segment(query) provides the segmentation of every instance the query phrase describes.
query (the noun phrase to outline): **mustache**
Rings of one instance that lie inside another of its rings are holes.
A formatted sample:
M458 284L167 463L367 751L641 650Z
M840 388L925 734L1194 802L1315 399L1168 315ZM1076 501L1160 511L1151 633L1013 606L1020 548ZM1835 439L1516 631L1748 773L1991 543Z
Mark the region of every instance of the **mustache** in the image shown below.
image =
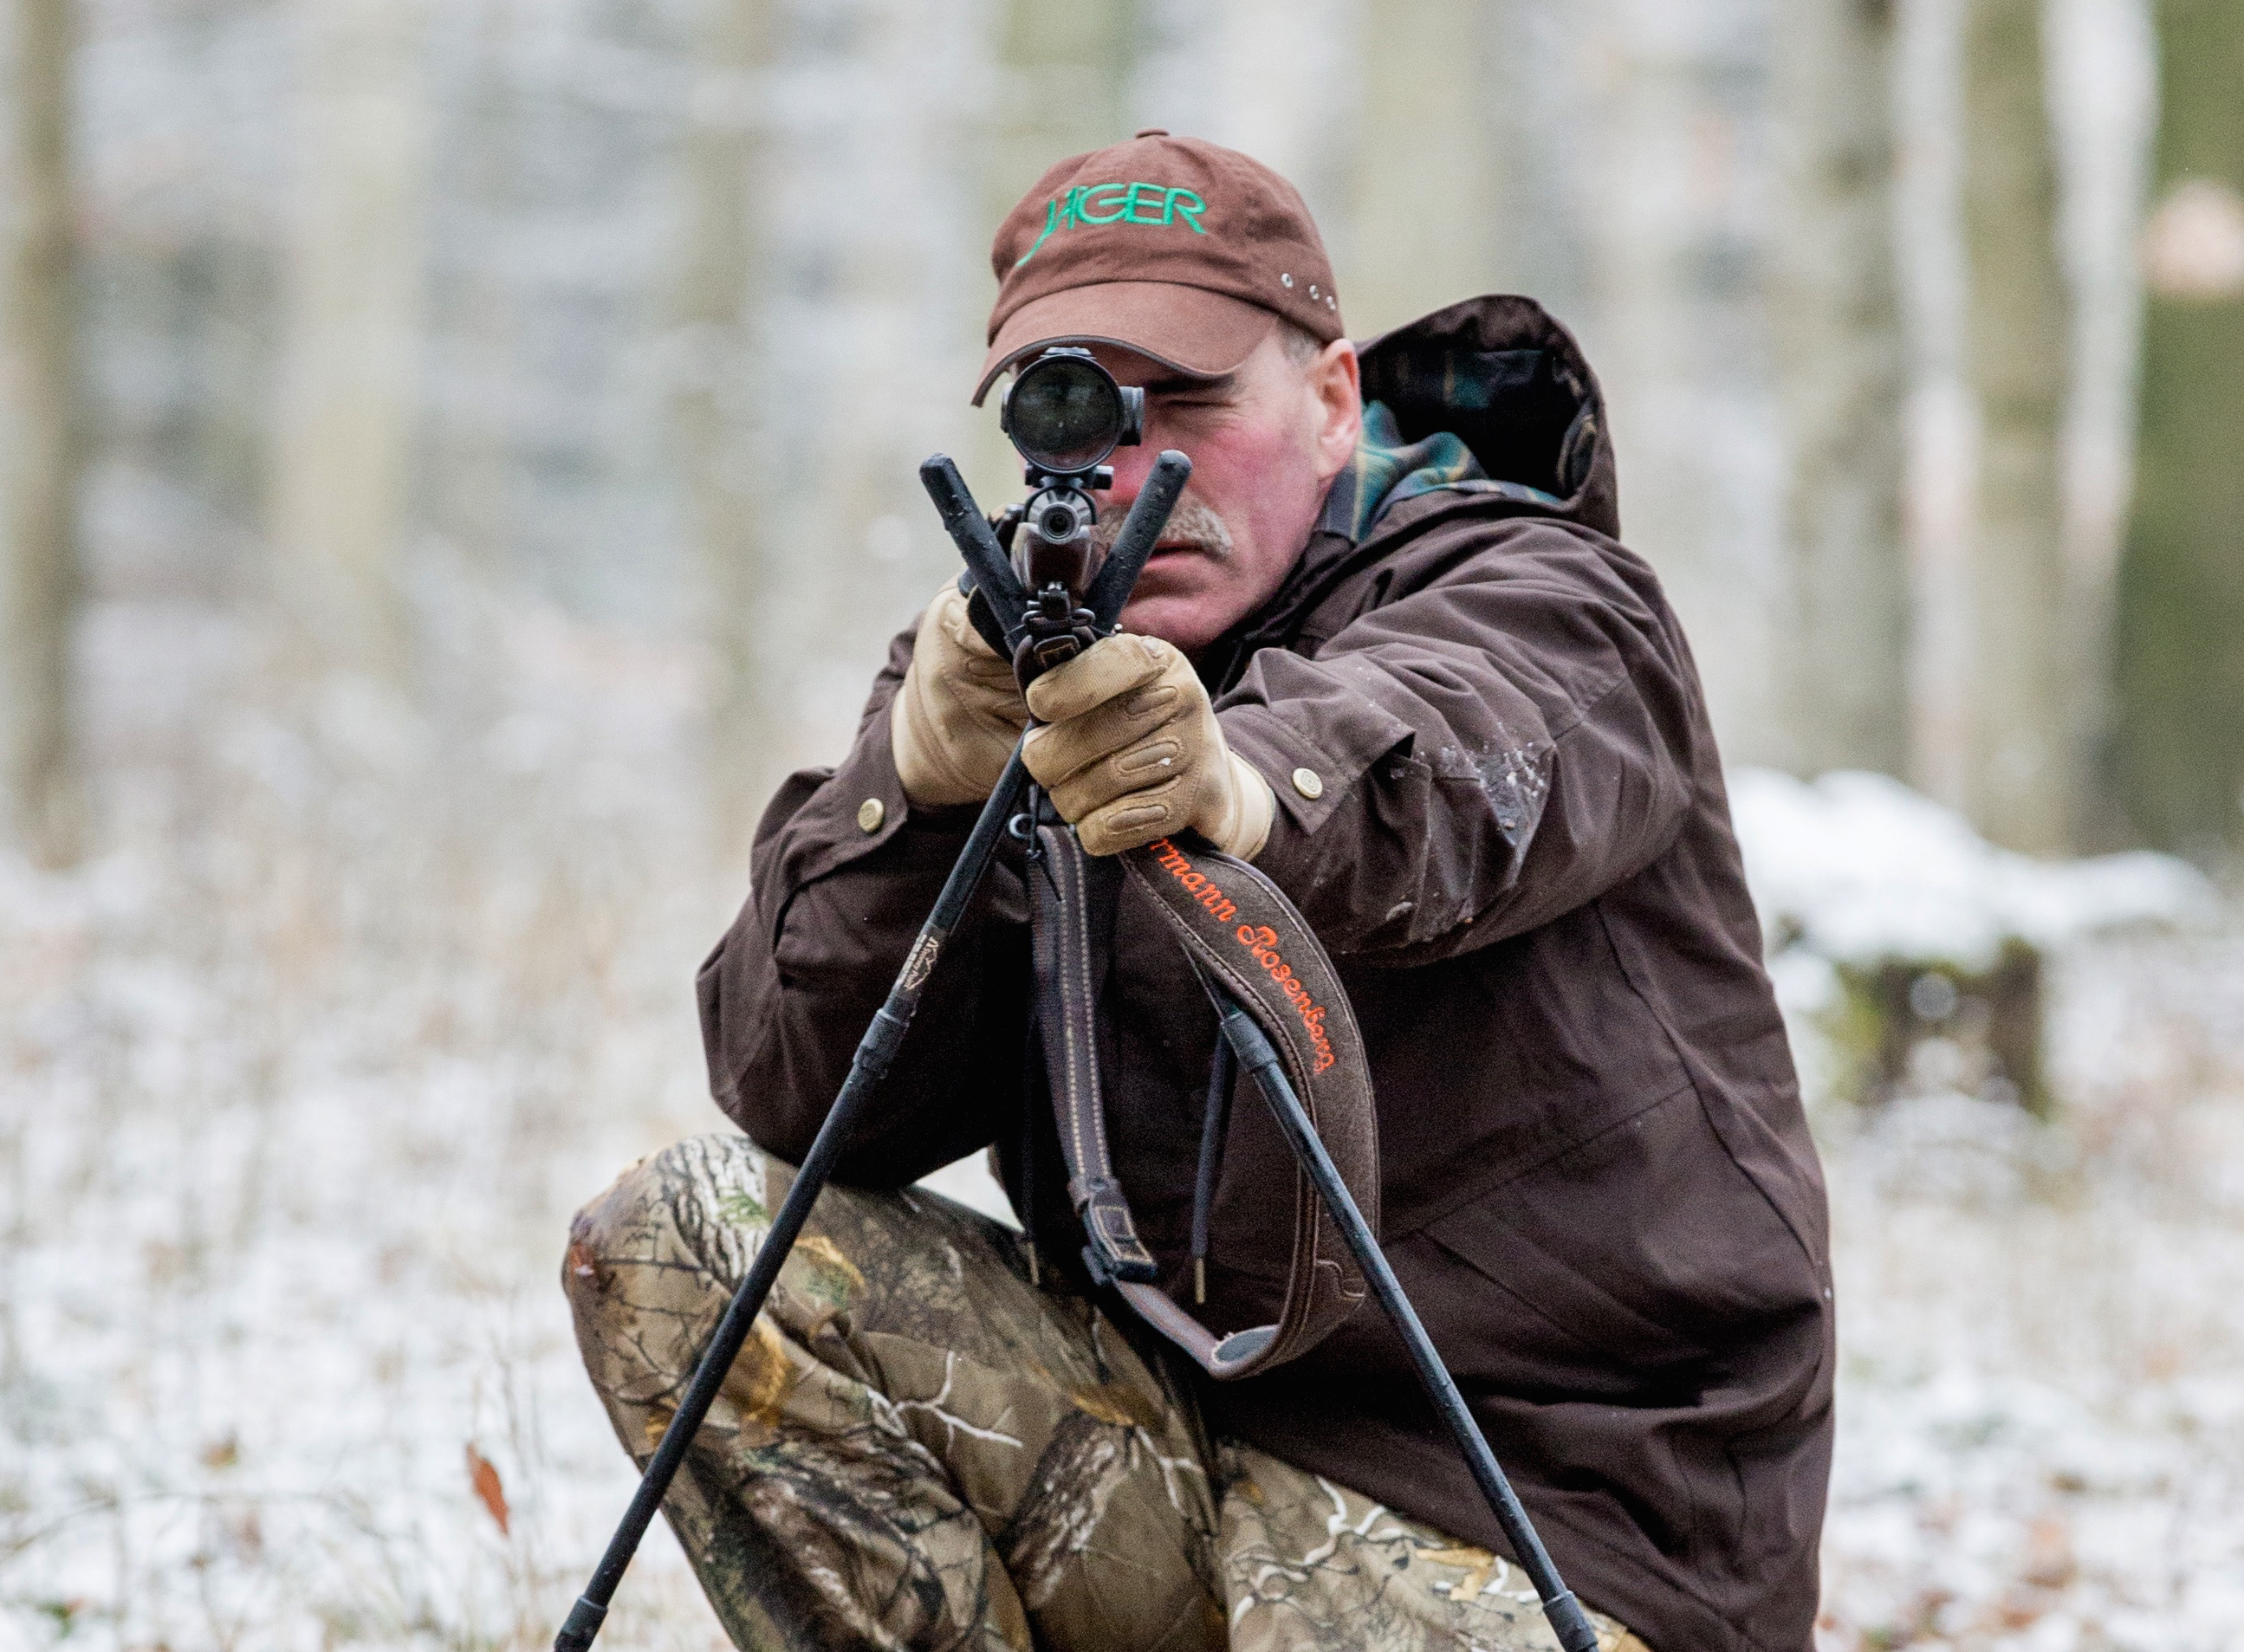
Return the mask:
M1187 489L1162 529L1158 546L1163 549L1186 549L1220 562L1227 561L1234 555L1234 544L1228 529L1217 511ZM1125 519L1125 513L1112 512L1104 516L1092 529L1092 538L1102 555L1112 550Z

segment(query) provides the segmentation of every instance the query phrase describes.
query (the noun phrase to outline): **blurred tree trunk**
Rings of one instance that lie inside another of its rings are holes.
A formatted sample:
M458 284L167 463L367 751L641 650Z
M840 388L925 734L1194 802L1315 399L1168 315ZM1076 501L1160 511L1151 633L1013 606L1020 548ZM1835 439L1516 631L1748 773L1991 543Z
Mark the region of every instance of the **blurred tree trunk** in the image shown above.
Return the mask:
M1334 247L1344 316L1354 336L1366 340L1434 309L1490 290L1495 266L1496 145L1486 57L1487 8L1477 0L1362 0L1357 114L1342 244Z
M1349 165L1355 146L1355 123L1348 115L1360 92L1363 0L1136 0L1130 128L1154 125L1237 148L1269 165L1300 190L1326 238L1343 291Z
M2163 0L2158 9L2161 112L2155 160L2159 201L2148 236L2150 300L2144 349L2137 489L2119 586L2117 771L2131 819L2154 842L2208 856L2244 846L2244 10L2233 0Z
M1602 41L1583 26L1579 10L1546 0L1492 0L1488 9L1486 99L1495 128L1490 247L1494 289L1534 296L1567 326L1580 330L1589 322L1588 169L1598 160L1594 139L1602 119L1585 60L1601 53Z
M1778 613L1774 599L1784 578L1781 420L1767 299L1773 225L1767 209L1773 107L1773 8L1759 0L1676 0L1651 12L1612 0L1585 9L1538 0L1571 20L1578 37L1570 70L1592 114L1583 139L1591 154L1579 197L1587 304L1580 331L1607 392L1626 543L1656 568L1693 645L1720 749L1731 762L1782 763L1786 750L1776 674Z
M767 375L759 373L758 307L767 291L768 262L758 228L765 215L758 165L763 152L755 72L768 64L770 22L767 0L706 0L685 142L686 227L677 296L679 389L674 409L687 489L688 529L710 609L703 627L717 670L709 722L718 828L722 844L742 851L772 783L774 706L760 654L758 618L772 600L767 539L771 500L759 452Z
M4 499L0 503L0 782L7 815L0 841L13 840L51 865L73 859L80 846L80 799L71 759L72 730L71 641L77 588L77 410L69 131L71 26L69 0L25 0L13 8L7 163L8 259L0 300L6 322L0 366L0 457L4 457Z
M2080 774L2074 802L2073 847L2084 853L2123 848L2136 836L2118 793L2112 761L2116 681L2112 669L2117 579L2132 490L2144 310L2142 226L2155 139L2157 53L2153 0L2047 0L2042 18L2050 36L2050 99L2062 186L2059 239L2070 304L2070 375L2063 450L2065 544L2072 660L2067 718Z
M1893 235L1893 17L1888 0L1794 0L1778 9L1774 34L1776 169L1780 204L1770 275L1777 373L1787 458L1785 620L1776 627L1776 700L1788 765L1804 776L1842 766L1904 773L1908 757L1908 589L1900 533L1902 394L1900 342Z
M524 364L537 320L523 298L538 280L520 252L519 216L544 133L524 65L540 56L528 42L542 21L514 3L477 3L440 21L431 56L438 74L448 54L472 67L456 91L435 93L431 114L452 143L443 178L431 191L430 281L426 315L430 357L443 382L429 387L430 428L422 445L425 523L490 575L499 575L520 549L524 497L517 432L507 415L534 382ZM470 24L455 40L444 37L463 20ZM439 227L438 212L456 227Z
M1139 0L1079 0L1058 6L1044 0L1006 0L1001 13L997 45L1000 79L987 202L990 232L1046 167L1068 156L1129 138L1130 92L1143 26Z
M1065 157L1125 140L1137 129L1132 87L1143 46L1153 44L1154 24L1146 9L1154 0L1082 0L1063 6L1036 0L1005 0L998 9L995 40L998 76L981 182L979 269L988 270L987 246L1005 216L1048 167ZM990 509L1017 496L1020 462L990 417L973 426L970 452L961 459L970 481ZM995 290L994 278L985 277L975 291L983 303L972 322L977 341Z
M398 556L406 525L418 402L426 145L422 9L416 0L301 0L297 206L288 272L272 523L281 590L319 664L395 675L403 667Z
M987 170L956 163L984 135L990 32L962 27L954 11L904 0L874 0L842 10L772 7L764 148L755 167L765 193L751 202L768 280L750 280L757 351L752 394L760 419L755 462L773 482L758 523L774 577L759 586L744 650L757 658L772 710L754 757L767 779L804 763L832 763L855 734L867 688L895 632L959 565L916 475L931 449L959 453L989 297ZM1070 125L1090 106L1119 106L1102 60L1058 59L1048 79L1001 81L997 107L1005 117ZM1031 34L1081 22L1078 8L1053 9L1014 19ZM1017 494L1017 462L998 475ZM995 429L986 414L972 428Z
M1970 662L1970 704L1964 747L1965 809L1985 833L2007 847L2056 853L2069 848L2087 756L2076 718L2075 678L2097 664L2077 656L2064 543L2064 487L2060 464L2068 375L2068 307L2058 245L2058 179L2045 86L2040 0L1968 0L1963 27L1962 199L1968 273L1967 371L1980 422L1976 529L1964 591Z

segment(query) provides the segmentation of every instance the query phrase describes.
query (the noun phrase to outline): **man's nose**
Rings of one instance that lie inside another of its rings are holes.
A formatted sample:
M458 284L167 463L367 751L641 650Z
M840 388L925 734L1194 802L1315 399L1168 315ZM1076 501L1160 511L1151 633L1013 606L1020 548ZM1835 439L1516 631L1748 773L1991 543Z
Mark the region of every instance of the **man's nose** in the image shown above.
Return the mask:
M1125 513L1139 496L1155 461L1166 448L1176 444L1157 439L1155 433L1149 430L1146 440L1140 445L1116 448L1106 462L1115 473L1112 490L1101 496L1102 515L1110 509L1116 513Z

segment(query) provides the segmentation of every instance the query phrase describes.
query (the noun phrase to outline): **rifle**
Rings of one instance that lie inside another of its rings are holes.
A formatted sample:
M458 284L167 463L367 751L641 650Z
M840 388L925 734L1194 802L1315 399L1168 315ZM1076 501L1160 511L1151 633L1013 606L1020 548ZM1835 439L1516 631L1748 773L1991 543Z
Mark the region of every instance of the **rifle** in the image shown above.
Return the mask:
M1111 452L1142 439L1143 390L1120 386L1087 350L1051 348L1016 375L1002 403L1001 425L1024 457L1031 498L990 524L950 460L937 454L921 466L921 480L966 563L970 617L987 641L1013 662L1023 685L1110 634L1190 475L1190 459L1173 449L1159 455L1105 557L1096 556L1094 492L1112 486ZM602 1558L555 1638L555 1652L589 1652L623 1576L870 1096L892 1063L948 940L963 920L1005 833L1071 850L1071 833L1046 824L1017 745L891 987L855 1050L849 1071L732 1301L720 1321ZM1596 1639L1380 1250L1376 1237L1275 1047L1225 974L1201 954L1192 964L1217 1012L1223 1046L1253 1079L1356 1267L1402 1338L1418 1376L1536 1589L1565 1652L1595 1652ZM1290 1288L1287 1323L1215 1340L1155 1289L1118 1185L1085 1177L1108 1202L1084 1205L1089 1269L1220 1378L1258 1369L1298 1331ZM1054 886L1062 925L1070 914Z

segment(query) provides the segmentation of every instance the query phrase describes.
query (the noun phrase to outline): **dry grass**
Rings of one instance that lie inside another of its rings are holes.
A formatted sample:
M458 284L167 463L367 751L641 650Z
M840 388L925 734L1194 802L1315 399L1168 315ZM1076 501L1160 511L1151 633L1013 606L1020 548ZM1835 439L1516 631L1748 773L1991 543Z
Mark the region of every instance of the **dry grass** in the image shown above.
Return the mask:
M681 664L542 619L483 617L451 658L500 664L443 725L366 682L298 683L267 664L263 637L222 616L116 609L96 627L97 744L110 842L80 873L47 880L11 867L0 883L0 988L9 1003L0 1165L10 1266L0 1274L0 1378L12 1449L0 1456L0 1643L137 1647L543 1646L630 1490L626 1467L578 1372L555 1274L568 1212L624 1163L706 1123L690 971L726 915L698 829ZM612 1634L618 1647L720 1643L666 1536L632 1580ZM471 1486L470 1446L498 1473L507 1529Z
M2064 961L2058 984L2053 1050L2065 1109L2050 1126L1982 1102L1935 1096L1828 1129L1842 1305L1842 1436L1826 1547L1826 1647L2227 1649L2244 1619L2244 947L2233 939L2164 937L2092 944Z

